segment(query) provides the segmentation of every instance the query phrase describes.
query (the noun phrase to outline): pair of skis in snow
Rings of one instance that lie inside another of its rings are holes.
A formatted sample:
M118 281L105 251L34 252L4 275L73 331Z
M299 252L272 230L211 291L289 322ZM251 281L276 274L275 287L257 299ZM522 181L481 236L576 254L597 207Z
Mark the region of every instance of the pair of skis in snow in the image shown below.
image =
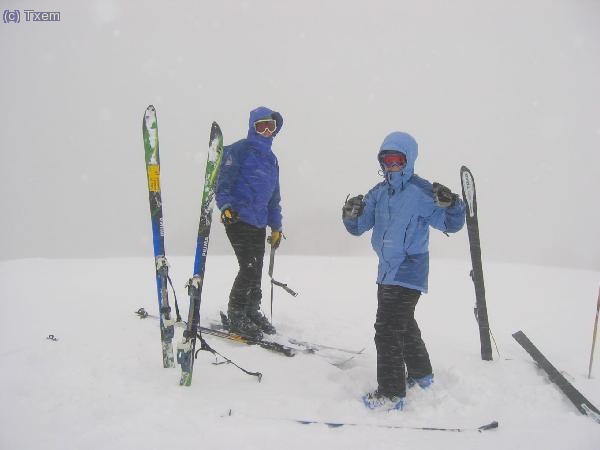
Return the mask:
M491 336L487 312L481 257L481 251L477 213L477 203L474 179L472 174L468 168L464 166L461 169L461 181L463 198L466 204L466 220L468 232L472 265L471 277L474 283L476 298L475 316L479 327L481 348L481 356L483 360L492 360ZM541 369L545 371L549 378L573 404L581 414L588 416L600 424L600 411L571 384L547 359L527 337L521 330L513 334L514 339L528 352ZM590 375L593 353L593 344L592 346L592 356L590 360ZM600 293L597 307L600 308ZM594 340L596 331L596 324L594 330Z
M187 325L177 349L177 361L181 367L180 385L191 386L196 343L198 335L200 319L200 304L212 217L216 181L221 162L223 150L223 136L218 124L213 122L210 133L209 146L205 172L205 180L202 198L195 256L192 276L186 285L190 299ZM151 105L145 111L143 122L143 135L152 227L161 340L164 367L174 367L173 339L175 321L172 317L168 297L167 284L170 280L168 273L169 266L166 259L160 178L160 160L157 117L155 107Z

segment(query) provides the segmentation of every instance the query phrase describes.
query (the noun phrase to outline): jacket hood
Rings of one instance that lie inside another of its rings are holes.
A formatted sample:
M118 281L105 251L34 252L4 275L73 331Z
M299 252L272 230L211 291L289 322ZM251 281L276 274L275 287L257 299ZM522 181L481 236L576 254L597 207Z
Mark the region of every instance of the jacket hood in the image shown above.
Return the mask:
M418 145L415 139L409 134L404 132L396 131L387 135L380 147L378 154L378 160L385 174L386 180L395 186L396 182L403 183L410 179L414 173L414 168L418 153ZM394 151L403 153L406 157L406 166L399 172L386 172L384 167L381 162L382 153L387 151Z
M263 139L267 139L272 140L279 132L283 126L283 117L278 112L268 108L265 106L259 106L259 107L250 111L250 118L248 121L248 138L255 136ZM269 118L274 119L277 124L277 128L271 137L267 138L258 134L254 128L254 122L261 119L267 119Z

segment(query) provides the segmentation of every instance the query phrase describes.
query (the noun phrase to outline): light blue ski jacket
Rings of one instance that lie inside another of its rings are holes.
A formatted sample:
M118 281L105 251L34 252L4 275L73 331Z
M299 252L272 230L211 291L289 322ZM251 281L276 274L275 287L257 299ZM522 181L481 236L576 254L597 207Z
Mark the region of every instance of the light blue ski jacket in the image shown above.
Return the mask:
M432 184L413 173L418 152L418 145L410 135L400 132L393 132L386 137L380 148L378 160L384 150L391 150L405 153L407 162L403 170L398 172L384 172L385 180L372 188L364 198L365 206L361 215L357 218L343 220L346 229L353 235L359 235L373 228L371 243L379 259L377 283L403 286L426 293L428 289L429 255L429 226L448 233L458 232L463 226L465 221L465 204L460 198L451 206L447 208L438 207L433 200Z

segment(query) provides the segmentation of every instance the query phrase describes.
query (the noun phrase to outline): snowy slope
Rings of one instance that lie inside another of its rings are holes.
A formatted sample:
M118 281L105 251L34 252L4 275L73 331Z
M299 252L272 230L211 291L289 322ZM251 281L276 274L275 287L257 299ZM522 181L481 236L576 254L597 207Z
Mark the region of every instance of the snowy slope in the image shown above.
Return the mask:
M434 365L436 383L431 390L410 389L405 412L385 413L368 412L360 402L360 394L376 387L373 324L375 309L375 258L296 257L280 256L274 274L301 293L295 299L277 290L273 318L280 332L316 342L367 350L343 371L331 365L323 358L301 354L289 359L264 350L206 337L211 346L248 369L264 373L261 384L231 366L211 364L215 359L204 351L196 363L192 388L178 386L179 369L162 369L157 321L136 319L133 312L142 306L156 314L156 299L152 258L89 260L17 260L0 262L0 295L3 311L0 329L0 392L4 406L0 413L0 449L127 449L220 448L303 449L310 448L437 448L452 449L487 448L597 449L600 445L600 426L579 414L548 380L510 335L521 328L550 360L595 404L600 406L600 361L591 380L586 377L599 276L597 272L490 263L485 266L490 321L501 356L492 362L480 361L477 329L472 312L474 297L467 261L435 260L431 263L430 294L423 296L417 308L417 316ZM235 271L233 256L215 256L208 259L201 322L216 318L226 299ZM476 427L497 419L501 428L483 433L444 433L360 427L329 428L319 425L301 425L284 420L291 418L414 426ZM169 260L183 315L187 314L187 300L183 286L192 268L192 259L181 257ZM53 333L59 341L45 339Z

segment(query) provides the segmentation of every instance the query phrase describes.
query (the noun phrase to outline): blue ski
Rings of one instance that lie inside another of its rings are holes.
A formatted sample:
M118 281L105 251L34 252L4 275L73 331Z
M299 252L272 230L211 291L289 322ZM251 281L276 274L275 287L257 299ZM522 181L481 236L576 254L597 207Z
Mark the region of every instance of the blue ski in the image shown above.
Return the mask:
M165 256L164 235L160 177L160 165L158 131L156 112L155 107L151 105L146 108L143 120L143 138L148 186L155 264L156 280L158 299L158 305L160 317L160 329L163 365L166 368L174 367L173 341L174 333L174 322L171 318L171 309L169 303L167 289L168 273L169 267Z

